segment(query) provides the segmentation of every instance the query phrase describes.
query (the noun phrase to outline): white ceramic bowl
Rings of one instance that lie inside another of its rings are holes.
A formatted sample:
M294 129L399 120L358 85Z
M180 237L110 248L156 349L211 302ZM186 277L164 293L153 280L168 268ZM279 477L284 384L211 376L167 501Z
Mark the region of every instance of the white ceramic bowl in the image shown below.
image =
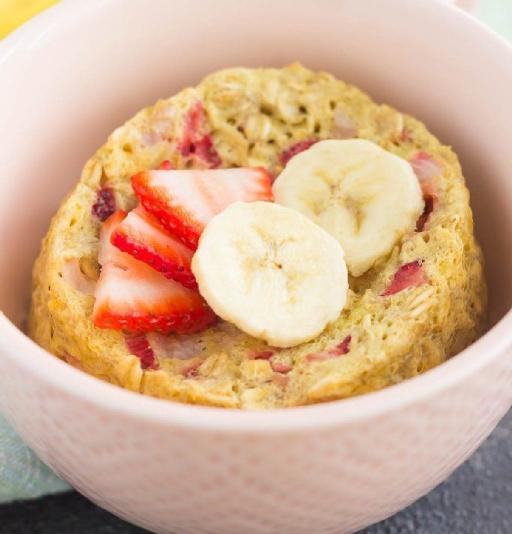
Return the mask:
M165 0L68 0L34 20L0 46L0 147L0 220L2 252L0 258L0 341L0 401L2 410L30 446L58 473L96 503L129 520L159 532L230 533L315 533L352 531L390 515L432 489L472 453L511 405L512 399L512 276L512 185L510 157L512 134L512 50L466 14L434 0L317 0L313 1ZM238 65L280 65L298 59L310 67L326 69L426 121L430 128L459 152L471 190L479 236L486 252L492 329L474 345L435 370L396 386L355 399L256 414L182 405L139 396L96 380L59 361L35 345L16 328L27 311L30 268L52 212L79 175L82 164L104 140L109 132L140 108L220 67Z

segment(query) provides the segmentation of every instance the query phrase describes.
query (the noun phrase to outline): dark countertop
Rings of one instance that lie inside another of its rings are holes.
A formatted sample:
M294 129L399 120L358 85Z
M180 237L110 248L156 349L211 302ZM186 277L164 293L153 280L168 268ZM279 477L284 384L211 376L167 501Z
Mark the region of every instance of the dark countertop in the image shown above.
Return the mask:
M444 483L429 494L398 514L359 533L360 534L512 534L512 410L493 433L477 452ZM71 492L31 501L0 506L0 534L28 533L33 534L142 534L147 532L124 522L97 507L75 492Z

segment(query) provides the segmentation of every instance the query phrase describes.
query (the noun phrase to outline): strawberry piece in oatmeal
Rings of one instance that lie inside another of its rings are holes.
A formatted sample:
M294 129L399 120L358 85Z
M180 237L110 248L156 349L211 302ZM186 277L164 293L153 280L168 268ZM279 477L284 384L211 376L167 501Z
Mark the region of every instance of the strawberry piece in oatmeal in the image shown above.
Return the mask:
M114 194L112 188L108 187L104 187L97 191L97 198L91 209L92 214L96 217L103 222L115 212L116 208L116 204Z
M316 362L329 360L346 354L350 351L350 347L352 339L352 335L347 335L342 341L333 347L329 349L316 353L308 354L306 357L306 361L312 362L316 361Z
M141 368L145 370L148 369L155 370L160 369L152 348L144 333L139 333L137 334L125 332L124 334L126 343L129 351L140 359Z
M206 130L206 116L202 102L197 102L188 112L185 118L185 124L183 137L177 145L183 157L193 157L198 159L209 168L217 168L221 166L222 161L214 145L211 137Z
M424 271L420 260L415 260L415 261L402 265L394 275L392 280L389 286L380 296L390 296L409 288L421 286L422 285L428 283L428 279Z

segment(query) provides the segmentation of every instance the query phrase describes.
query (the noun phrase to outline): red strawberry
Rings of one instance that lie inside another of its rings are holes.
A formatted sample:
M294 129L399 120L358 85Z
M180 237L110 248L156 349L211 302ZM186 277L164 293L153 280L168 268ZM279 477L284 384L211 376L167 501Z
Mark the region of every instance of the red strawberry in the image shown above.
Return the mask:
M174 168L172 164L169 160L166 160L162 161L158 168L160 170L170 170Z
M424 228L434 209L435 204L437 199L435 196L428 194L424 194L423 198L424 200L424 209L422 213L418 219L416 223L416 232L420 232L424 230Z
M249 356L250 356L250 359L254 359L256 360L260 359L265 360L270 360L276 352L272 350L264 350L262 351L252 351Z
M96 201L93 205L91 209L92 214L97 217L101 221L105 221L109 216L113 214L116 209L116 206L114 194L112 188L108 187L104 187L97 191L97 196Z
M125 340L129 351L140 359L140 364L142 369L148 369L155 370L159 369L159 365L152 348L145 334L141 333L136 334L125 332Z
M236 201L272 200L271 176L263 169L243 168L230 168L232 169L151 171L138 173L132 179L133 188L143 206L158 219L163 226L193 250L197 248L199 237L204 228L213 216L221 212L230 204Z
M350 350L350 345L352 340L352 336L348 335L339 343L333 347L329 349L325 350L321 352L309 354L306 357L306 361L324 361L328 360L347 354Z
M204 108L201 102L197 102L190 109L185 117L184 124L184 131L182 140L178 143L178 147L183 157L193 157L198 159L209 168L215 168L220 167L222 161L214 146L211 136L206 131L206 126L207 120Z
M428 279L423 269L420 261L417 260L401 266L394 275L393 279L388 287L380 296L391 296L403 290L413 287L417 287L426 283L428 283Z
M199 359L194 359L189 363L182 368L181 373L185 378L189 378L189 379L197 377L199 373L199 368L203 362L203 360Z
M100 248L99 259L102 269L95 293L96 300L93 311L92 320L97 327L102 328L122 329L134 332L147 332L156 331L165 332L188 333L200 330L212 322L215 317L212 311L197 292L187 288L176 282L168 279L144 263L136 260L131 256L122 252L110 243L111 235L126 215L123 211L118 211L105 221L100 234Z
M190 267L193 252L179 241L163 230L155 219L143 207L139 206L126 216L113 232L111 238L111 243L124 252L128 253L138 260L146 263L163 274L167 278L176 280L186 287L196 289L197 284Z

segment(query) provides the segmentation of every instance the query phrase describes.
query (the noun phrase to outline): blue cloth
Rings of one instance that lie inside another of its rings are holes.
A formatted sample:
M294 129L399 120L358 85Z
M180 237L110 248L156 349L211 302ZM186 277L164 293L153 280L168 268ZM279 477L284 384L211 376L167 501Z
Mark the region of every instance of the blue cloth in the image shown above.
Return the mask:
M0 503L21 499L34 498L47 494L59 492L69 489L68 485L60 479L36 457L34 453L23 443L1 415L0 418Z
M43 495L68 490L69 486L61 480L30 451L16 435L4 419L0 415L0 503L22 499L35 498ZM475 14L483 21L506 37L512 40L512 5L511 0L480 0Z

